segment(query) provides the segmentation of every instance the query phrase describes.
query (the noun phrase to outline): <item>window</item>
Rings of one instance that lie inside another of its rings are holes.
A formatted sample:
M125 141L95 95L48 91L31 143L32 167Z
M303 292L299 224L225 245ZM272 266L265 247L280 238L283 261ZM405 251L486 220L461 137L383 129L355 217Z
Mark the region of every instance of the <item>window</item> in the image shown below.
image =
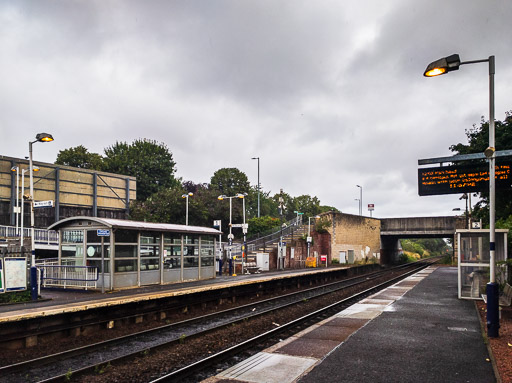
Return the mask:
M64 245L64 243L61 247L61 264L68 266L83 266L84 262L84 258L83 245Z
M215 252L214 243L214 239L211 237L202 236L201 239L201 267L206 267L215 265L214 264L214 250Z
M119 229L115 231L115 242L118 243L137 243L138 241L138 232L134 230L129 230Z
M84 231L82 230L63 230L62 235L62 242L65 243L83 243L84 237Z

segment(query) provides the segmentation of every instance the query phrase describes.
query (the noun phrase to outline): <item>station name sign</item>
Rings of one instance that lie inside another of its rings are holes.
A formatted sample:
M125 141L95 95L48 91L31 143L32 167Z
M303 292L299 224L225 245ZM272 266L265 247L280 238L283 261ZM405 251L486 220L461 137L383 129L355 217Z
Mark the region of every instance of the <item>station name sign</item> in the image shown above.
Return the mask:
M448 194L455 194L473 192L489 191L489 167L486 163L481 165L453 166L426 168L422 168L418 169L418 190L420 196ZM496 190L511 188L512 184L512 176L511 172L512 164L511 162L496 164L495 170Z

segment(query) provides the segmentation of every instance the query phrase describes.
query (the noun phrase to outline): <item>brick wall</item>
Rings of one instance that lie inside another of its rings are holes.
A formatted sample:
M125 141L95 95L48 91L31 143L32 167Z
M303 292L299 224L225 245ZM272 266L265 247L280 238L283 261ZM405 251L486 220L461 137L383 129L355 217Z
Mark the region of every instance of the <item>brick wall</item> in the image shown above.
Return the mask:
M380 220L372 218L346 214L330 212L321 216L331 221L331 225L328 229L331 235L331 257L339 260L340 252L345 251L348 257L349 250L354 251L354 260L357 261L374 258L380 259L380 232L381 224Z

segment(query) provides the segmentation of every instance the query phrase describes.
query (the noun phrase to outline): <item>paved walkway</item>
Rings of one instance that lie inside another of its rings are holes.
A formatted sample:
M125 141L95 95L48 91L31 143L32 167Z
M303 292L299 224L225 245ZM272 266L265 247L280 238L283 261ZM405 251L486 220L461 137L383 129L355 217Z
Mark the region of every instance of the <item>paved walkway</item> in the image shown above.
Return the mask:
M372 382L436 382L468 382L483 383L496 381L487 350L482 338L478 316L473 301L457 300L457 268L433 267L424 270L312 327L274 346L207 380L209 382L240 382L267 383Z

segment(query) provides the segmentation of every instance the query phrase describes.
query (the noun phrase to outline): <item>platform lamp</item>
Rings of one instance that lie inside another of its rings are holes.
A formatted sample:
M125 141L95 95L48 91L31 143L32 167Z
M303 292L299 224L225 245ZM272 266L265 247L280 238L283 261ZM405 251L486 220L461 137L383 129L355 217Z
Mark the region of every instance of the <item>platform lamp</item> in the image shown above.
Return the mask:
M432 77L445 74L451 71L458 70L461 65L480 63L488 63L489 79L489 146L484 152L489 162L489 217L490 237L489 241L490 259L490 281L487 285L486 289L487 299L487 325L489 337L499 337L499 286L496 282L495 275L495 216L496 212L495 199L495 130L494 111L495 107L494 92L495 56L490 56L486 59L475 60L462 62L458 54L454 54L435 61L429 64L424 72L424 76L428 77Z
M257 190L258 192L258 218L260 218L260 157L253 157L250 159L255 160L257 160L258 172Z
M246 238L247 232L246 219L245 200L246 195L247 197L247 193L237 193L236 197L240 199L242 199L243 205L243 223L242 227L243 235L243 239L242 260L242 269L241 271L243 275L244 273L244 262L248 262L247 261L247 249ZM245 257L245 261L244 260Z
M52 135L47 133L38 133L36 137L35 141L29 141L29 157L30 191L31 219L31 269L30 273L31 291L31 296L32 300L37 300L38 293L37 288L37 270L35 266L35 241L34 218L34 202L33 179L33 162L32 147L33 143L42 142L50 142L54 140Z
M12 172L16 172L16 190L15 207L13 210L15 214L15 224L16 222L15 236L18 237L19 235L19 217L20 213L19 198L19 180L20 170L19 166L12 166L11 169Z
M186 194L184 194L183 193L182 198L186 199L186 224L188 227L188 209L189 197L193 196L193 194L194 193L190 192Z
M310 255L310 248L312 240L311 235L311 219L317 219L321 217L318 215L316 215L316 216L308 218L308 228L307 247L307 256L309 259Z
M360 192L359 205L359 215L362 216L363 197L362 192L363 194L363 187L359 185L356 185L356 187L360 188Z

